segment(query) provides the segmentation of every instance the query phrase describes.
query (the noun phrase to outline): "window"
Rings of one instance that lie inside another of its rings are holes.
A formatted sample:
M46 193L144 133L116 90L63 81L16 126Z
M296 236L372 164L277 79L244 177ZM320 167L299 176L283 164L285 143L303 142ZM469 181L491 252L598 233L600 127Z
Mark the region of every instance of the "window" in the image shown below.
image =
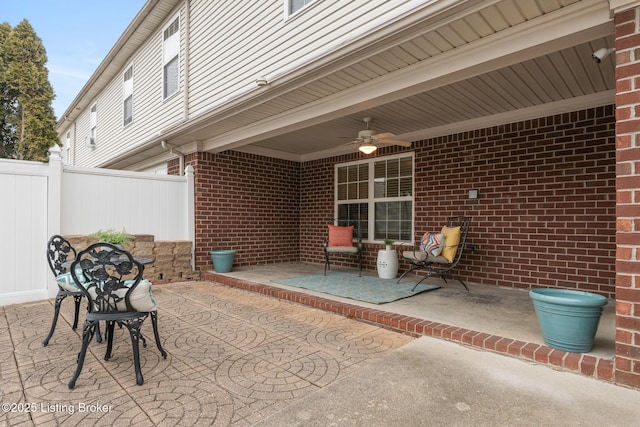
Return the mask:
M336 165L336 217L341 220L355 221L360 220L362 239L371 241L388 238L397 241L412 241L413 237L413 155L400 155L373 159L346 164Z
M123 78L123 125L125 126L132 122L133 118L133 66L130 66L125 72Z
M90 110L90 129L89 138L87 142L87 146L91 147L95 147L96 142L97 120L97 104L93 104Z
M64 146L65 148L65 153L64 160L65 160L64 164L70 164L71 146L71 131L67 131L66 133Z
M288 2L288 14L291 15L295 13L301 9L308 4L314 1L315 0L287 0Z
M178 91L179 79L179 47L180 42L179 35L179 17L176 17L174 21L163 31L163 98L165 99Z

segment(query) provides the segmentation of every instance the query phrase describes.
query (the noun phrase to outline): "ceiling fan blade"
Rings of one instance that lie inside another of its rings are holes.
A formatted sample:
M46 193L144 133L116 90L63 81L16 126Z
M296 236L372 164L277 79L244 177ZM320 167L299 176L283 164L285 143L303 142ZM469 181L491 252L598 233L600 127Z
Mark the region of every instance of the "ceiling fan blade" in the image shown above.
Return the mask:
M387 139L392 138L396 135L392 133L383 133L379 134L373 135L373 138L375 138L379 140L383 139Z
M379 142L387 144L396 145L406 147L411 147L411 142L396 140L385 138L387 139L378 139L378 143Z
M345 143L342 143L341 146L344 145L358 144L362 142L363 141L357 140L353 140Z

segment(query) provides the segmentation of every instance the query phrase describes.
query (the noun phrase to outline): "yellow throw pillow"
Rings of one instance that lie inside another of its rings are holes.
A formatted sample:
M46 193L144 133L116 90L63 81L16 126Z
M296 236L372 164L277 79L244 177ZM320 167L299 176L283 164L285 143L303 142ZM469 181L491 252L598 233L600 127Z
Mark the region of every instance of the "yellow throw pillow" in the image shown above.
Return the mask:
M458 246L460 239L460 226L451 227L443 226L441 233L444 235L446 244L445 248L443 250L441 255L445 257L449 262L453 262L456 255Z

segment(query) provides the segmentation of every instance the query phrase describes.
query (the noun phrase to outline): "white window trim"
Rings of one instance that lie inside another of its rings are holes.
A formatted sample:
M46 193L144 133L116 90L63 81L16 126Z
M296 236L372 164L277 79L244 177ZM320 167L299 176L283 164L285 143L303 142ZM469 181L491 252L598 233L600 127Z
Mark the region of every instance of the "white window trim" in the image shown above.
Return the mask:
M317 3L317 0L310 0L304 5L302 7L295 11L291 11L291 0L284 0L285 17L288 18L295 16L306 10L310 7L310 5Z
M92 147L96 145L97 141L97 102L94 102L91 106L89 111L90 113L90 120L89 137L88 146ZM92 144L91 139L94 139Z
M65 149L64 164L67 165L71 164L71 135L71 130L68 130L65 135L65 143L64 145Z
M162 65L161 69L162 79L162 83L161 94L163 101L171 98L175 95L180 92L180 47L181 27L182 21L179 13L174 15L162 29L160 33L162 48ZM176 57L178 65L177 82L176 90L170 94L165 95L165 87L166 83L165 78L165 66ZM177 38L177 46L176 53L171 55L168 59L166 53L166 42L164 38L164 32L174 23L177 18L178 20L178 31L174 34Z
M367 240L362 240L371 243L382 243L383 239L374 239L375 233L375 202L396 201L402 201L404 200L412 202L412 213L411 236L415 236L415 188L416 184L415 161L415 152L407 152L387 156L375 157L336 164L334 166L334 218L338 218L338 204L350 204L361 203L363 199L351 200L338 200L338 168L358 164L369 163L368 176L368 221ZM412 195L403 197L381 198L376 199L374 190L375 162L381 160L391 160L405 157L411 157L412 167ZM406 242L411 243L415 243L411 240Z
M123 127L126 127L130 125L134 122L134 108L133 104L134 86L134 71L133 64L130 64L125 70L123 74L123 98L122 102L123 114ZM125 115L125 101L131 96L131 120L127 123L125 123L126 118ZM131 78L127 80L126 75L131 69Z

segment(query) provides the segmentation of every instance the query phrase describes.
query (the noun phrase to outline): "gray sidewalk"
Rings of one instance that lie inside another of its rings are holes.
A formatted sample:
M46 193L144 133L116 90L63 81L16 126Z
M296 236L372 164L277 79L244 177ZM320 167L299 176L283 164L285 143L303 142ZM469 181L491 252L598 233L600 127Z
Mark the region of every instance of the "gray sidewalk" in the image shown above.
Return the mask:
M377 361L297 402L279 413L258 424L262 427L305 426L568 426L637 426L640 422L640 393L595 380L487 352L481 352L449 342L423 336Z

